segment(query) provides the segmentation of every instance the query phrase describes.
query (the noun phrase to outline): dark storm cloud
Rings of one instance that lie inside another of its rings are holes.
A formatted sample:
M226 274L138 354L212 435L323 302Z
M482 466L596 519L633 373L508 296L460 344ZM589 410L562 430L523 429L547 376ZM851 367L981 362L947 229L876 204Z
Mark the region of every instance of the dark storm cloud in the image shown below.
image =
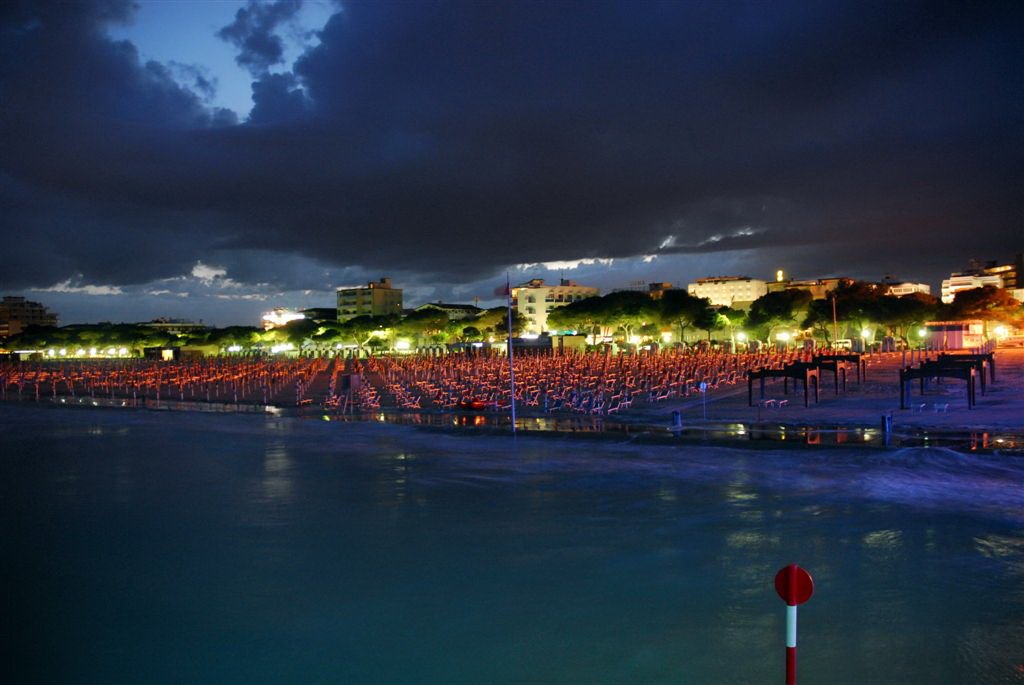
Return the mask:
M293 123L309 114L309 104L303 90L299 87L294 75L287 73L281 74L268 74L254 83L252 87L253 93L252 97L254 105L249 117L249 123L255 125L266 123L278 125L285 123Z
M249 0L248 5L236 12L235 21L218 31L218 36L236 46L240 50L236 60L239 65L247 69L256 77L265 74L269 68L282 62L284 57L284 41L274 33L279 26L292 20L301 8L303 0L281 0L269 3Z
M224 31L257 77L250 121L237 126L159 64L141 64L132 44L107 40L102 27L131 16L129 3L23 5L4 11L0 66L2 145L0 178L5 246L22 260L0 275L3 286L49 285L80 273L86 283L140 283L187 272L196 261L230 265L229 276L286 287L311 287L310 272L272 266L280 254L307 263L457 283L490 276L508 265L594 257L751 252L750 274L763 276L784 261L789 271L811 276L834 272L877 277L883 270L923 279L960 267L967 257L1004 258L1020 248L1022 167L1021 8L1019 4L810 3L345 3L290 73L265 73L282 58L274 29L294 16L298 3L249 4ZM667 275L679 282L710 274Z

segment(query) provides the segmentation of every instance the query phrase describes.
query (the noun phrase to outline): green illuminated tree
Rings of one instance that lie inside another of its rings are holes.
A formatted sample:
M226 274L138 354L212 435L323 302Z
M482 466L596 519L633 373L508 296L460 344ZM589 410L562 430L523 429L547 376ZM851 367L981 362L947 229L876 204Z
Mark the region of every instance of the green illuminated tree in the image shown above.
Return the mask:
M747 315L744 311L725 306L722 306L716 312L716 320L714 326L714 330L725 330L732 340L736 332L747 326Z
M450 322L446 313L440 310L427 308L423 310L411 312L398 323L395 330L398 335L413 338L416 347L422 346L426 340L435 341L440 337L443 341L444 333L449 326Z
M790 327L803 318L812 300L811 292L793 289L768 293L760 297L752 303L748 316L749 325L757 330L760 338L765 340L770 339L773 330L780 327Z
M619 329L626 340L632 337L637 329L644 325L656 320L659 315L659 309L656 302L643 292L631 291L621 291L611 293L599 298L589 298L580 302L580 304L593 301L592 309L596 307L596 317L601 320L603 326Z
M900 338L905 345L909 345L908 335L910 330L935 317L938 310L939 302L937 298L923 293L913 293L900 297L892 297L888 296L880 298L877 304L877 310L878 322L891 330L892 334Z
M660 316L662 323L678 330L680 342L684 338L686 330L700 322L706 322L707 313L710 308L710 303L708 299L695 297L684 290L666 290L659 302Z
M602 297L589 297L552 310L548 315L548 326L553 329L564 330L574 330L584 334L592 335L596 339L600 337L602 327L609 325L609 310Z

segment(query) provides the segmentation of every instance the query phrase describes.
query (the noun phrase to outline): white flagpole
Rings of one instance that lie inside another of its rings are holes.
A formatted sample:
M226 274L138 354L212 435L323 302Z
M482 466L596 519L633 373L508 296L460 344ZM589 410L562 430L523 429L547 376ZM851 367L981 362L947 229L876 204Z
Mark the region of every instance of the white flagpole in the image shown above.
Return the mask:
M511 397L511 417L512 433L515 434L516 430L515 385L514 378L513 349L512 337L513 335L513 327L512 304L510 282L510 277L507 271L506 291L507 301L508 331L508 355L510 375Z

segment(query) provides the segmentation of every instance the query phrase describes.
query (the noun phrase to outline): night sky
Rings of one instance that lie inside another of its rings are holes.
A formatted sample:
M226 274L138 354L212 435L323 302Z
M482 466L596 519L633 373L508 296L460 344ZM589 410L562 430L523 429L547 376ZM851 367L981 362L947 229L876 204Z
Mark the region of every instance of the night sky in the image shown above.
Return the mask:
M688 282L709 275L742 274L769 279L778 267L799 278L838 275L877 280L886 275L933 284L973 259L1009 261L1024 243L1024 3L772 2L341 2L20 2L7 0L0 9L0 292L42 301L61 315L61 322L145 320L161 315L249 325L272 306L334 306L334 288L389 276L406 291L406 306L433 300L493 304L493 291L510 270L513 281L564 276L608 290L640 281Z

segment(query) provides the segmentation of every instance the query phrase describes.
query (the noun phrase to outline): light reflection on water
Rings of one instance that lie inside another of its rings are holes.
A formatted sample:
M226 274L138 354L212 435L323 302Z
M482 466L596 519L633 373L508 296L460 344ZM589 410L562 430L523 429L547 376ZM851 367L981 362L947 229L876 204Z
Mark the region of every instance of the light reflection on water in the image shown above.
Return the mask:
M644 436L649 440L675 439L679 440L760 442L818 447L872 445L889 447L948 446L971 451L1014 453L1024 453L1024 434L1019 430L974 430L954 432L928 431L908 427L886 435L879 428L860 426L787 425L769 422L743 423L701 422L687 425L680 431L669 425L670 416L660 424L653 418L646 419L648 423L607 419L600 416L590 416L545 414L540 416L519 415L515 424L520 432L556 432ZM296 408L258 405L167 400L134 404L119 399L81 398L69 402L66 397L43 403L64 407L103 407L137 411L176 411L230 414L245 413L266 415L272 417L302 417L345 423L371 422L477 430L507 430L512 421L507 414L487 412L379 411L357 415L323 413L325 409L317 407Z
M901 539L902 533L897 530L881 530L879 531L874 531L863 536L863 542L866 547L878 550L897 550L901 545Z
M293 494L293 485L291 476L292 462L287 448L281 440L273 440L266 446L263 462L263 476L260 482L262 496L266 501L276 504L288 504Z
M801 673L808 682L1015 682L1024 636L1024 504L1020 460L972 457L935 449L779 451L495 437L462 437L393 426L250 416L75 414L0 411L5 447L0 465L0 501L9 530L4 584L19 588L5 617L20 670L40 681L93 682L771 682L782 672L783 609L770 584L779 566L796 561L814 573L818 592L800 611Z

